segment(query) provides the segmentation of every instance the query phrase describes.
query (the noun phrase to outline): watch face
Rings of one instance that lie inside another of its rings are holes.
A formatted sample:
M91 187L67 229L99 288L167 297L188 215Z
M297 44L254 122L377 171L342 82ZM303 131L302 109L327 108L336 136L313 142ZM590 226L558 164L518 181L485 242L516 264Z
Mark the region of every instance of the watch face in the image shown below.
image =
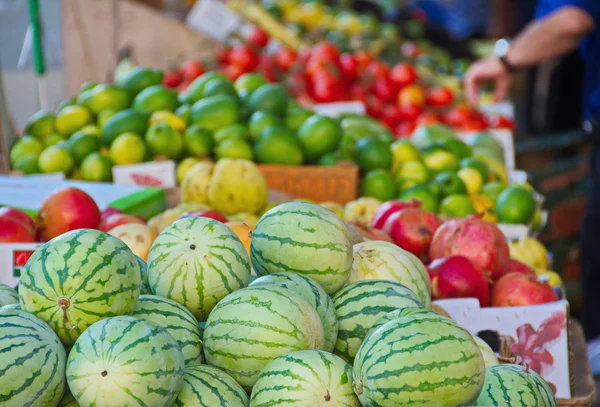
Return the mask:
M500 57L504 56L507 52L509 47L509 41L505 39L501 39L496 42L494 49L494 53L496 57Z

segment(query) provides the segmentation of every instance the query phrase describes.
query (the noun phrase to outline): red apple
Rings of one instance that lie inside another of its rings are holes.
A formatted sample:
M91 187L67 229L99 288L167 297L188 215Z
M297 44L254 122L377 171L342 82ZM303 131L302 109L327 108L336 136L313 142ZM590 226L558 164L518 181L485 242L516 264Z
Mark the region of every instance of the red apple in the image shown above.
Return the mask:
M429 265L428 269L431 279L432 295L433 299L458 298L477 298L482 307L489 306L490 292L488 280L483 272L471 262L468 258L461 256L452 256L445 258L436 260Z
M0 217L0 243L36 243L34 232L26 225L16 219L7 217Z
M421 206L420 202L415 200L410 202L395 200L391 200L393 201L388 201L382 204L376 212L371 223L371 227L382 230L388 218L394 213L406 208L417 208Z
M119 209L110 207L108 207L101 211L101 215L102 219L104 219L114 214L120 214L123 212Z
M39 214L41 221L41 235L44 241L48 241L66 232L78 229L87 228L96 228L101 220L101 213L95 201L86 193L78 188L66 187L55 191L43 201Z
M143 219L139 217L121 213L117 213L102 219L99 225L98 224L98 229L105 232L108 232L112 229L120 225L129 224L147 224Z
M506 272L501 275L502 276L512 272L516 272L518 273L530 275L534 277L538 277L534 269L527 265L519 261L514 259L510 259Z
M421 208L406 208L392 214L387 220L384 226L383 230L389 233L394 243L403 249L408 251L416 256L425 263L429 263L429 249L435 233L442 223L442 222L436 215Z
M213 210L203 210L205 211L189 212L184 214L179 218L181 219L183 218L195 216L200 217L205 217L213 219L222 223L226 223L229 221L228 220L224 215L217 211Z
M24 212L18 209L7 207L2 207L0 210L0 218L9 218L17 221L21 223L25 226L30 229L32 234L35 235L36 225L34 220L28 215Z
M505 275L498 280L494 285L492 291L492 306L500 307L505 306L523 306L547 303L557 301L559 298L551 286L546 282L538 281L537 278L530 275L516 272L512 272Z

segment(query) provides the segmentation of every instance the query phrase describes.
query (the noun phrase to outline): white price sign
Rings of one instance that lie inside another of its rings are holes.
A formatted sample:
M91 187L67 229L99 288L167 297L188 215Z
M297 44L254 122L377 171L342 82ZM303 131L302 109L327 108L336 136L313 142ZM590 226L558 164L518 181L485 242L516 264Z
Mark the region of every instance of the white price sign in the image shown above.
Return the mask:
M189 27L194 30L205 34L217 40L224 40L242 24L243 22L240 16L234 12L222 2L215 0L199 0L188 14L186 22Z
M498 228L502 231L508 241L516 241L521 240L525 238L529 235L529 228L527 225L509 224L497 224Z
M176 186L176 166L174 161L163 161L161 162L154 162L132 165L118 166L114 166L112 171L114 183L122 185L129 185L167 188Z
M312 106L313 110L318 114L321 115L335 118L344 113L352 113L357 114L364 115L366 111L365 106L362 102L356 101L352 101L350 102L340 102L330 103L316 104Z

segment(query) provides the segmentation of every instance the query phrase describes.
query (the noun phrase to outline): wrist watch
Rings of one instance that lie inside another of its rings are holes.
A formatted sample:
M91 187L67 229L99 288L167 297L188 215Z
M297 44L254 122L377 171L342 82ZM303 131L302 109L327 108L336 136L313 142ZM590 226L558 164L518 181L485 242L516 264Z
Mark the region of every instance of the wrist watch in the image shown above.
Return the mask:
M499 60L502 64L508 73L514 73L517 69L513 64L509 62L507 56L510 46L510 41L507 37L499 40L495 43L494 50L494 54Z

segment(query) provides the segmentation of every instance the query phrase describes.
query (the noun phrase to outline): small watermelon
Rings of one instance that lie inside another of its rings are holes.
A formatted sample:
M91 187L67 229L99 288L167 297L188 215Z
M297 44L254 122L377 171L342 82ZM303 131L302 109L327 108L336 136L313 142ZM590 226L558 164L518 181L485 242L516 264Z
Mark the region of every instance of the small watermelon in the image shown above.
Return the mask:
M172 299L186 307L199 320L205 320L216 304L229 293L248 285L250 277L250 265L248 255L242 243L232 230L220 222L204 217L187 217L172 224L163 230L154 242L148 256L148 278L153 294Z
M338 333L338 323L332 299L327 294L321 286L312 279L296 273L276 273L261 277L249 285L252 286L258 286L268 284L274 284L293 291L311 304L317 312L323 325L325 340L324 350L330 352L334 349Z
M420 300L413 292L403 285L394 281L384 280L364 280L346 286L333 297L333 301L339 326L338 336L334 352L349 363L353 362L355 356L363 340L374 323L381 317L389 312L400 308L415 307L422 307Z
M140 294L152 294L152 293L148 280L148 275L147 271L148 267L146 262L138 256L136 256L140 270L141 281L140 290Z
M95 322L104 318L130 313L134 309L140 293L140 272L136 257L126 244L117 238L101 231L88 229L78 229L64 234L46 243L34 253L25 266L19 285L19 297L22 308L48 323L56 332L65 345L71 345L86 328Z
M11 304L19 303L18 295L16 291L7 285L0 282L0 307Z
M428 407L451 407L473 405L483 387L485 376L485 367L483 357L471 334L451 320L431 312L420 312L404 316L386 323L365 339L356 356L354 364L354 387L363 406L394 407L401 406Z
M335 214L322 206L306 202L295 201L283 204L271 209L261 217L252 234L251 247L251 261L256 272L259 276L282 272L294 272L308 276L317 282L331 295L340 289L348 279L352 262L352 247L348 231L343 221Z
M190 311L181 305L174 301L166 298L152 295L141 295L135 309L131 315L139 319L152 322L165 330L177 341L181 348L186 365L203 363L202 336L198 323Z
M257 287L251 287L239 290L224 298L214 309L209 316L204 330L204 350L207 363L217 367L229 374L248 391L252 388L261 370L273 359L296 350L323 349L324 337L322 324L316 311L308 302L290 290L275 286L266 285Z
M0 405L8 407L17 406L53 406L57 404L62 396L65 386L65 372L66 356L64 348L54 331L44 322L29 313L18 310L0 309L0 366Z
M80 407L79 405L69 390L62 398L57 406L58 407Z
M119 407L131 405L141 405L151 407L161 407L173 404L182 386L185 366L183 356L178 344L167 332L155 324L129 316L119 316L102 320L89 327L76 341L68 357L66 373L69 387L79 405L90 406Z
M476 342L479 347L485 362L486 369L499 364L499 360L494 352L491 348L484 340L477 336L473 336Z
M386 323L407 315L413 315L416 313L428 313L429 311L423 308L416 308L410 307L408 308L400 308L390 312L378 318L371 328L365 336L365 338L372 334L375 331Z
M175 403L176 407L248 407L249 403L249 398L244 390L231 376L215 367L206 365L192 365L186 367L185 371L183 387L179 394Z
M409 288L418 296L427 309L431 309L431 299L430 278L424 265L416 256L392 243L381 241L368 241L354 246L354 258L349 283L365 280L372 280L376 279L397 281Z
M552 389L546 381L538 374L534 371L530 369L526 369L530 379L541 395L544 404L540 407L557 407L557 403Z
M360 407L360 403L354 392L352 384L352 367L340 358L328 352L313 350L293 352L275 359L268 364L261 372L256 383L253 388L250 404L251 407L292 407L303 406Z

